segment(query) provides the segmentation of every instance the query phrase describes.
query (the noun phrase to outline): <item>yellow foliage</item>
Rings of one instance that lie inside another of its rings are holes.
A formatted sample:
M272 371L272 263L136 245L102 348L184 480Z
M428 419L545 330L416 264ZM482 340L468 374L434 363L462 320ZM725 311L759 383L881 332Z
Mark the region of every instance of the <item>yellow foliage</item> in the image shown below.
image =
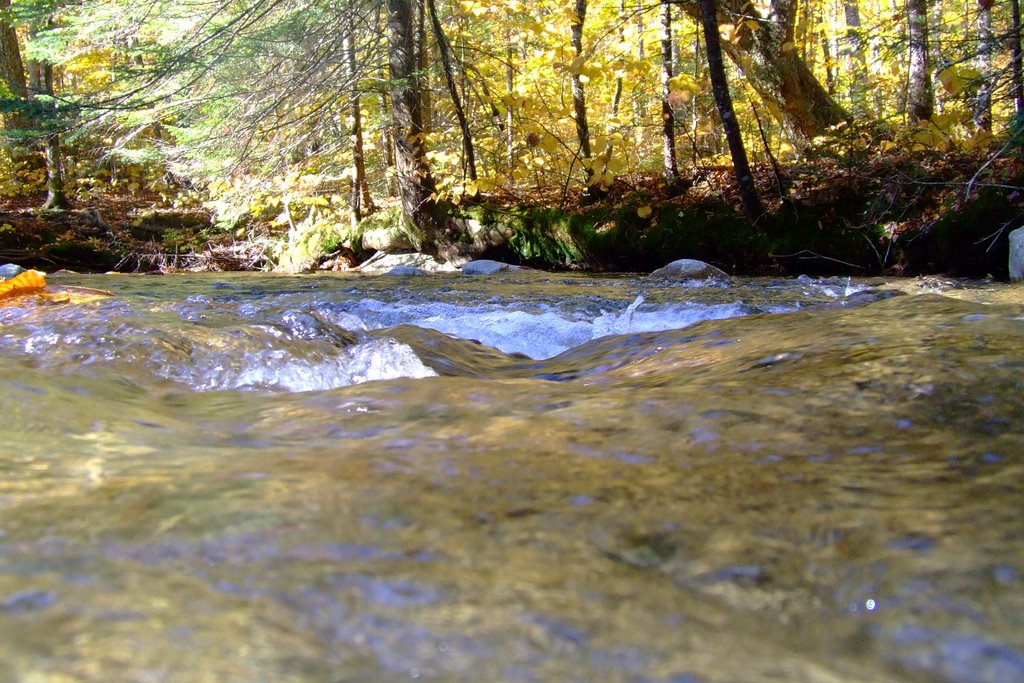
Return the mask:
M954 65L941 70L936 76L946 92L951 95L959 95L968 87L974 83L982 76L978 70L968 66L960 65Z
M0 281L0 299L4 299L42 290L46 285L46 281L44 275L38 271L32 270L27 270L8 280Z
M671 78L668 83L670 91L686 92L691 94L700 92L701 87L697 80L688 74L680 74Z

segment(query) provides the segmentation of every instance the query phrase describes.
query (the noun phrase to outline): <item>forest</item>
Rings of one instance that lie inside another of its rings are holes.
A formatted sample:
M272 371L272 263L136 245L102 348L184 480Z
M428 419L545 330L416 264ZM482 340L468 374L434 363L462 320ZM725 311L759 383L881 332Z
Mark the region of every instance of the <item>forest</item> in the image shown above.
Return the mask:
M700 258L735 273L842 272L1006 277L1007 235L1024 221L1024 129L1019 0L537 0L248 0L0 0L0 78L3 142L0 163L0 262L94 270L273 269L292 271L353 268L375 252L418 251L455 263L484 256L553 269L642 270L682 257Z

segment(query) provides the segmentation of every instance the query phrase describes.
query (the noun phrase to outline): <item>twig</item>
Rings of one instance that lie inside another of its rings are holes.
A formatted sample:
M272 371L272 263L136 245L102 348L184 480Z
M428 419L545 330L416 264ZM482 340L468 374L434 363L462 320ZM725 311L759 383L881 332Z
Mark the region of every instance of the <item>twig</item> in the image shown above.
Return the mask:
M984 163L966 184L965 196L970 197L973 193L975 187L981 175L987 168L1004 154L1010 147L1013 143L1017 142L1012 136L1001 148Z
M847 266L860 269L864 269L864 267L859 265L847 262L831 257L825 256L806 249L795 253L783 255L769 254L771 258L781 259L786 258L793 258L806 259L817 258L835 262ZM805 254L809 254L811 256L802 256Z
M757 124L765 151L772 165L773 170L779 196L780 199L785 200L787 195L781 176L781 172L777 161L770 148L765 131L755 105L751 102L751 107L755 120Z

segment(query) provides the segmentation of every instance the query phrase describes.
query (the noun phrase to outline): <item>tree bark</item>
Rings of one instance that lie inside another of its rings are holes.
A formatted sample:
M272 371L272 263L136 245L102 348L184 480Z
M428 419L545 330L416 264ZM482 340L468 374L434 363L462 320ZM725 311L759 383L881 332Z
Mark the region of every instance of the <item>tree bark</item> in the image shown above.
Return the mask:
M843 5L846 28L843 47L847 63L850 67L852 78L849 91L854 113L859 117L867 116L868 110L866 96L866 53L858 2L854 0L844 0Z
M1020 114L1024 109L1024 68L1022 68L1021 21L1019 0L1011 0L1011 31L1010 35L1011 55L1011 69L1012 87L1016 113Z
M699 4L711 82L714 95L724 126L740 194L744 214L751 223L755 224L760 220L764 213L753 179L743 142L739 125L734 112L725 70L719 33L715 0L699 0Z
M455 76L448 42L438 17L434 0L425 0L441 59L445 79L449 93L461 131L465 166L469 179L473 181L477 181L477 174L474 147L471 133L455 80Z
M577 67L570 75L575 125L579 146L579 157L583 159L586 170L588 194L592 194L593 182L596 170L592 164L592 151L590 145L585 90ZM578 67L583 57L582 37L587 8L587 0L575 0L575 10L576 16L570 26L570 39Z
M737 37L721 46L735 63L775 116L779 116L791 139L798 144L807 143L836 125L848 120L849 116L821 85L793 47L795 6L792 0L773 0L767 21L747 0L725 0L715 9L722 14L723 21L738 26ZM700 8L704 3L687 0L680 5L697 21L702 21ZM756 22L756 30L746 22Z
M433 197L435 186L426 157L418 75L418 57L415 47L416 28L411 0L387 0L387 31L390 67L392 116L395 141L395 157L400 199L403 217L413 227L421 243L416 246L427 253L438 253L440 241L443 237L439 209Z
M505 133L506 153L506 165L509 170L514 169L515 161L514 114L514 108L510 105L506 105L505 119L506 127ZM505 75L507 93L511 97L515 91L515 73L514 66L515 48L510 46L507 50L506 56Z
M643 38L645 25L644 22L644 16L646 8L643 0L636 0L635 23L634 25L636 33L635 57L638 63L645 61L645 46ZM641 125L647 116L648 112L645 100L640 95L639 87L634 86L632 90L633 107L637 125Z
M27 82L17 34L9 18L10 9L10 0L0 0L0 77L6 87L8 96L23 98L27 97Z
M360 94L358 88L358 71L355 50L355 38L353 28L350 20L342 45L349 84L351 90L349 106L352 120L351 140L353 157L354 174L350 199L353 221L358 222L365 215L373 212L373 205L366 177L364 145Z
M934 95L931 81L928 24L928 0L906 0L908 32L909 67L907 105L908 119L911 125L930 120L934 112Z
M390 172L397 167L395 149L394 120L390 105L390 93L382 90L379 94L379 103L381 115L380 138L383 166L386 182L387 192L390 197L398 194L397 180L396 173Z
M0 0L0 78L6 90L3 96L25 100L28 95L27 83L24 64L16 31L9 18L10 0ZM25 128L27 123L23 114L19 112L10 112L3 117L5 131L13 131ZM15 140L12 146L12 154L17 157L24 156L28 151Z
M611 115L614 119L618 114L624 85L624 80L621 76L617 76L613 93L611 105ZM620 0L620 4L619 11L620 15L619 20L619 39L621 43L625 43L627 39L625 30L626 14L626 4L625 0Z
M46 109L54 114L41 122L44 129L44 146L46 166L46 183L47 193L42 210L63 210L69 208L69 203L65 193L64 182L63 156L59 131L56 119L56 107L51 104ZM31 101L41 95L47 97L51 103L54 95L54 74L53 65L47 62L30 60L28 64L29 77L28 82L28 97Z
M990 133L992 129L992 117L991 100L994 77L991 71L991 64L994 45L992 30L991 6L979 3L978 16L979 52L978 56L980 71L982 75L975 105L974 120L977 127L981 130Z
M671 195L679 191L680 180L677 163L675 129L675 118L672 106L669 100L670 88L670 82L673 76L673 51L671 5L668 0L660 0L662 37L661 46L662 66L661 70L662 92L662 130L663 152L663 176Z

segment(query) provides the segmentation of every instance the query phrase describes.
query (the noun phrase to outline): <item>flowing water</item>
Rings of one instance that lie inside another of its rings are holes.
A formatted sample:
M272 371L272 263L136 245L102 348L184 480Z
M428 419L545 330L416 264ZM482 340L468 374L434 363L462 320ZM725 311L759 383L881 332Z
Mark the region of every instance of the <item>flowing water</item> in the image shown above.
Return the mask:
M60 282L111 289L113 297L80 304L0 309L0 681L60 682L626 681L636 683L767 681L1024 681L1024 287L999 284L825 280L738 280L729 287L525 272L495 276L74 276Z

